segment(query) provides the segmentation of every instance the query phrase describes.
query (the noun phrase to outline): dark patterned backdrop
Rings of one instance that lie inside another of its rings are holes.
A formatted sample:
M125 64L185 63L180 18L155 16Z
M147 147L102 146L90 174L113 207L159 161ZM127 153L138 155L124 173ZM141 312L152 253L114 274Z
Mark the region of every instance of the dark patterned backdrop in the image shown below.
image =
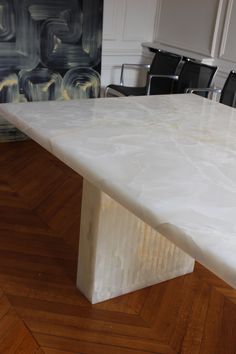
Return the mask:
M100 81L102 25L103 0L0 0L0 101L5 102L71 99L87 97L97 97L99 93Z
M83 98L98 97L100 88L101 54L102 32L103 0L0 0L0 103L11 102L39 101L50 100L65 100ZM15 140L18 131L0 117L0 142L8 136L8 140Z

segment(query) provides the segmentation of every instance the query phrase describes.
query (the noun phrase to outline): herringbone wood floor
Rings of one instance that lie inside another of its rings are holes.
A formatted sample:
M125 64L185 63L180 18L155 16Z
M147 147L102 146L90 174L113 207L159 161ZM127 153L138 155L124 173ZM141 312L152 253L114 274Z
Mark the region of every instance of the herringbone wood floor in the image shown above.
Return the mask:
M87 354L155 354L159 353L178 354L236 354L236 292L197 263L193 274L182 277L96 305L91 306L75 287L75 281L82 180L79 176L31 141L0 145L0 289L0 354L19 353L64 354L68 353Z

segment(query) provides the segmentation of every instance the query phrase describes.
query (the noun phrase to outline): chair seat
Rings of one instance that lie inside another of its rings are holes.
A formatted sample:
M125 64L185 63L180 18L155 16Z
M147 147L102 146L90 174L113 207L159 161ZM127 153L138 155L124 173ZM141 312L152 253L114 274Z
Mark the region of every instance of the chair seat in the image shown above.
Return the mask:
M158 51L155 55L150 66L142 64L123 64L121 69L120 84L116 85L112 84L106 87L105 95L106 97L113 96L138 96L162 94L167 94L171 92L173 84L173 80L169 80L158 78L153 77L153 75L174 75L178 66L181 61L182 57L178 55L162 51ZM130 67L142 68L149 69L146 74L146 82L145 86L123 86L124 80L123 71L124 73L124 68Z
M108 88L116 91L124 95L125 96L139 96L146 95L146 87L135 87L123 86L111 84L111 85L108 86Z

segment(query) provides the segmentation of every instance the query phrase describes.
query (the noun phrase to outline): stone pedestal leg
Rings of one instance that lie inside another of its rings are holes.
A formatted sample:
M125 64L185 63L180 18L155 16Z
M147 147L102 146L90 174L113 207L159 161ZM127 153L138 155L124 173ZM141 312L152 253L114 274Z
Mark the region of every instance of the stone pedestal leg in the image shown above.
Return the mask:
M193 271L194 263L194 259L189 256L172 243L104 193L99 190L88 181L84 180L83 191L81 223L78 267L77 278L77 285L80 290L92 304L99 302L179 276Z

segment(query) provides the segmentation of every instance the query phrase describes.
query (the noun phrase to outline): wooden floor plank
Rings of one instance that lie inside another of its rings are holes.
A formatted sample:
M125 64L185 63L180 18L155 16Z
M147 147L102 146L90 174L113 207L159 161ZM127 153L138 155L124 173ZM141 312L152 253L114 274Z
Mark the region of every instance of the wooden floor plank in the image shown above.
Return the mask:
M91 343L83 341L71 340L61 337L57 337L48 335L44 335L35 333L35 336L40 343L44 343L46 345L42 345L42 347L46 353L49 352L50 354L49 348L63 351L68 352L86 354L102 354L106 353L119 354L160 354L164 352L167 353L174 354L170 347L165 349L168 351L161 351L159 352L155 351L153 352L148 350L144 350L138 349L136 350L128 348L121 347L113 345L105 345L97 343Z
M3 317L4 319L4 317L9 311L11 307L9 302L6 296L5 297L3 293L1 290L0 301L0 319L1 321ZM1 336L1 332L0 334Z
M24 254L62 259L74 261L76 260L76 252L66 245L60 238L56 237L57 239L55 243L55 234L52 234L50 230L48 230L42 234L42 233L35 232L32 230L29 232L23 232L19 229L10 231L6 229L2 229L0 225L0 250L8 252L17 252L20 254ZM9 234L12 236L9 239Z
M219 354L235 354L236 350L236 309L234 303L227 299L224 299L224 304L222 320L222 325L220 335L219 346L217 350L219 351Z
M217 353L220 343L222 339L221 337L222 333L221 333L222 319L224 307L224 296L214 288L211 288L211 292L207 315L205 324L204 333L201 345L200 354L212 354Z
M139 350L148 351L156 353L169 353L173 354L175 352L168 345L155 340L156 339L149 339L148 337L124 335L119 335L111 331L105 334L102 330L97 330L93 329L89 330L80 330L79 328L72 325L62 325L51 322L39 321L25 318L25 322L35 336L35 333L46 334L48 333L53 336L66 338L70 340L84 341L93 344L98 344L121 347L134 350ZM38 340L39 344L42 346L43 344Z
M191 316L187 330L184 338L182 350L182 354L188 353L190 347L193 354L199 354L204 332L204 328L209 304L209 288L208 284L204 283L201 287L198 288L193 303L191 310Z
M6 296L2 293L0 300L0 354L11 354L15 353L19 354L22 353L26 354L39 353L43 354L43 352L40 348L32 334L27 328L21 318L17 314L15 310L11 305Z
M178 314L175 322L175 326L172 332L170 338L170 346L178 352L179 348L183 347L183 342L188 330L188 327L191 322L191 318L193 305L194 300L198 290L202 285L201 281L193 275L189 276L185 277L184 281L182 285L182 299L179 305Z
M33 299L28 296L22 297L18 295L7 295L12 305L19 311L24 309L29 311L32 315L36 309L51 314L60 314L64 316L73 316L76 318L85 319L89 319L95 321L103 321L107 323L111 326L113 326L113 323L118 324L124 324L127 326L142 327L147 327L147 323L139 316L134 316L130 313L113 311L109 310L109 311L100 310L97 306L91 305L87 302L85 306L74 305L69 303L65 300L62 304L55 301L47 301L43 300Z

